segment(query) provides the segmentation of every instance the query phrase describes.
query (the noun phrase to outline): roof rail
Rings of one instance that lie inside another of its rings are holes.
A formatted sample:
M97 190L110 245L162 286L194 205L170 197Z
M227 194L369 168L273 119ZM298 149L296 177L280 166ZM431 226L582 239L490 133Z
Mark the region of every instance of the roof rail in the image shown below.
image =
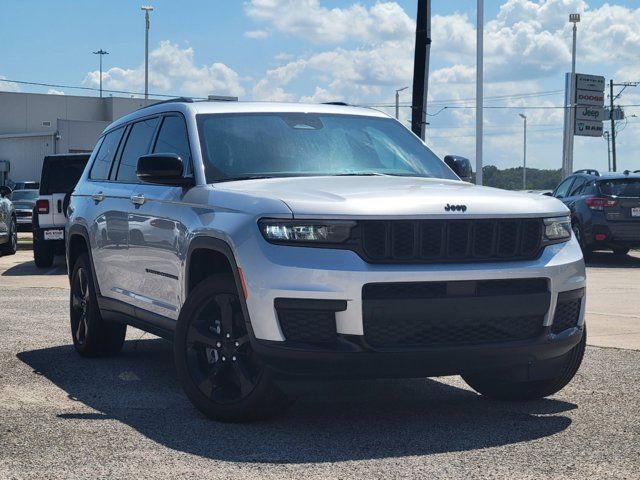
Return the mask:
M339 101L332 101L330 102L323 102L321 103L327 105L346 106L351 106L351 105L345 102Z
M139 110L151 107L157 105L159 105L169 103L193 103L193 99L192 98L184 97L175 97L177 98L173 98L153 103L154 104L147 105L137 110Z
M574 174L581 173L583 173L591 175L600 176L600 174L598 170L592 169L582 169L574 172Z

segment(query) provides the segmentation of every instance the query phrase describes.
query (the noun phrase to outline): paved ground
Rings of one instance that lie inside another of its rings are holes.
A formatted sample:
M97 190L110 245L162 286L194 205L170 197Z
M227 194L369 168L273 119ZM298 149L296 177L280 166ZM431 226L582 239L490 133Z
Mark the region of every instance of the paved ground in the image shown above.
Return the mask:
M43 275L31 264L31 252L0 258L0 479L15 478L347 478L640 478L640 352L629 349L640 345L640 255L620 260L608 254L597 254L589 268L589 343L615 348L589 347L581 370L569 386L551 399L522 405L489 401L475 394L457 376L436 380L384 381L308 385L308 393L280 417L264 422L242 425L225 425L205 420L191 407L176 382L169 344L131 328L123 355L111 360L83 360L72 351L67 324L67 282L62 261Z

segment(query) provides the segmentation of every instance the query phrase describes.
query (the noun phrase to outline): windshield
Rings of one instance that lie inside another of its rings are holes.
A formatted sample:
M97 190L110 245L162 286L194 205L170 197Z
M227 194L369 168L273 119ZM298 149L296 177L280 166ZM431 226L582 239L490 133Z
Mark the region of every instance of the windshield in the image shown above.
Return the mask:
M603 181L598 181L600 192L604 195L622 197L640 198L640 179L636 178L632 178L628 179L619 179Z
M441 160L405 128L393 119L361 116L295 113L268 113L264 114L220 114L198 115L199 132L208 182L250 178L297 176L349 175L393 175L458 179Z
M15 190L12 194L12 201L27 200L33 200L37 199L39 193L38 190Z

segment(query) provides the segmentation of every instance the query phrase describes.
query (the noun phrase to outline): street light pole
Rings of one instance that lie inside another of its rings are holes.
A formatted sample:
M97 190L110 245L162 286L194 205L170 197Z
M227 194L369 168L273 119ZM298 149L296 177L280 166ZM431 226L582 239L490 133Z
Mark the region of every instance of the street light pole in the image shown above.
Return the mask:
M477 51L476 74L476 185L482 185L483 183L483 98L483 35L484 13L484 0L477 0Z
M100 74L99 83L100 97L101 99L103 95L102 88L102 84L103 60L102 56L110 53L102 49L99 50L92 53L95 54L99 55Z
M526 173L527 143L527 116L521 113L519 115L524 121L524 131L523 154L523 190L527 189Z
M395 118L399 120L399 100L400 96L399 93L407 89L409 87L402 87L404 88L396 89L395 92Z
M152 6L142 6L141 10L145 12L145 100L149 99L148 98L148 51L149 37L150 21L150 17L149 12L154 10Z
M565 139L563 161L563 177L568 176L573 170L574 131L575 129L575 83L576 61L577 25L580 21L580 13L569 14L569 21L573 23L572 34L572 66L569 84L569 101L568 103L569 109L567 117L568 120L565 126Z

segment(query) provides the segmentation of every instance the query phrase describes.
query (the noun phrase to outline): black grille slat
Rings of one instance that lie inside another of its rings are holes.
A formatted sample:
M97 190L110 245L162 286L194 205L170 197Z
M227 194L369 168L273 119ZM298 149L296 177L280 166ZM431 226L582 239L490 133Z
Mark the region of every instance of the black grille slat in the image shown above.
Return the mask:
M365 261L372 263L432 263L488 261L505 261L534 259L539 255L542 245L542 218L524 218L520 219L418 220L360 221L357 233L352 239L352 243Z
M335 339L336 335L335 313L330 311L309 310L282 309L278 311L278 319L284 336L286 340L291 341L314 343L322 343L331 341Z

